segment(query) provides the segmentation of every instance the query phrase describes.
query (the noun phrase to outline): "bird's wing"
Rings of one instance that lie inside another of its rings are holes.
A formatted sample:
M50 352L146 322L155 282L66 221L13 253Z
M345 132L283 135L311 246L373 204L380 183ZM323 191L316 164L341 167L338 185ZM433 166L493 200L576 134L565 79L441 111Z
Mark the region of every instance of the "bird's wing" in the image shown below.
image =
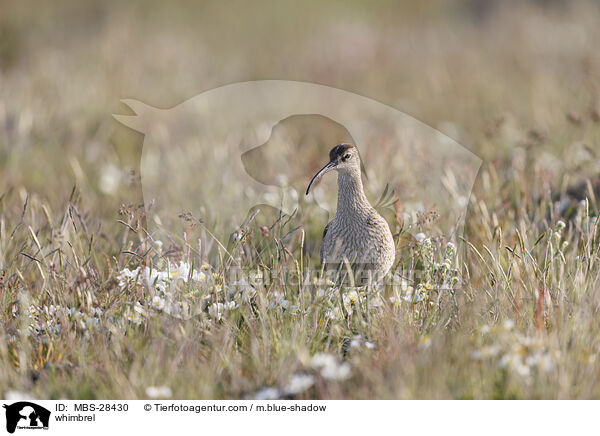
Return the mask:
M331 223L330 221L325 227L323 233L322 240L319 252L320 254L320 262L322 265L324 258L324 251L325 243L324 245L325 240L325 237L329 227Z

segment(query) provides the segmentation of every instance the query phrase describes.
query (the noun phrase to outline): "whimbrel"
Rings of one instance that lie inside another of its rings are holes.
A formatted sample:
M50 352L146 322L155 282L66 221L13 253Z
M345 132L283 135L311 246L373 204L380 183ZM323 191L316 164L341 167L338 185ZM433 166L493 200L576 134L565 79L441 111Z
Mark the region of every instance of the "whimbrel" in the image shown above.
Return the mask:
M330 161L311 179L306 192L307 196L314 181L324 174L332 170L336 170L338 174L338 193L337 208L335 216L326 226L323 233L323 238L320 248L321 264L327 266L331 264L338 265L348 262L351 266L355 275L360 271L369 271L372 277L378 279L384 276L391 268L395 257L395 247L392 235L388 225L384 218L372 207L365 195L361 179L361 166L358 151L352 144L339 144L332 149L329 154Z

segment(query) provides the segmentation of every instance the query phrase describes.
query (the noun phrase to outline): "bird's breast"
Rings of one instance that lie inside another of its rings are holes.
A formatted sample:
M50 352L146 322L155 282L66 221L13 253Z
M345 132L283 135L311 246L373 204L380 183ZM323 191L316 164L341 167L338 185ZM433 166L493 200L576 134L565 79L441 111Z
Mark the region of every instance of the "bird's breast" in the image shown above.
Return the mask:
M394 259L395 249L392 236L386 221L373 210L362 214L336 216L329 225L322 243L321 251L324 263L338 263L347 261L356 264L369 264L372 269L389 271Z

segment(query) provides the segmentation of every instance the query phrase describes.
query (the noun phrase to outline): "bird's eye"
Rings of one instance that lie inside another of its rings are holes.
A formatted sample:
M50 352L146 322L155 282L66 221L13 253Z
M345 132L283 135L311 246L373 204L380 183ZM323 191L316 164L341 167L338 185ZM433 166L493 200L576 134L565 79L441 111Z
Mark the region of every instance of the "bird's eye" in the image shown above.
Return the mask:
M350 158L351 155L349 154L347 154L343 156L342 160L345 161Z

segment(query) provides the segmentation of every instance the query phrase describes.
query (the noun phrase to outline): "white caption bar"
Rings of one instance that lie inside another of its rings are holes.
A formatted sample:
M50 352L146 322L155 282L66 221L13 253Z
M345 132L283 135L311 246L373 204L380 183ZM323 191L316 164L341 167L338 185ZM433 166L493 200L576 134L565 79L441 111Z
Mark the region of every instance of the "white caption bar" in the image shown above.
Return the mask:
M44 429L43 435L94 435L123 434L127 431L143 431L149 434L244 434L276 435L359 434L365 435L376 434L494 435L519 434L582 434L596 431L598 402L564 401L295 401L192 401L168 400L110 401L59 401L27 400L12 402L4 401L5 411L2 424L8 432L18 435L37 434L31 430Z

